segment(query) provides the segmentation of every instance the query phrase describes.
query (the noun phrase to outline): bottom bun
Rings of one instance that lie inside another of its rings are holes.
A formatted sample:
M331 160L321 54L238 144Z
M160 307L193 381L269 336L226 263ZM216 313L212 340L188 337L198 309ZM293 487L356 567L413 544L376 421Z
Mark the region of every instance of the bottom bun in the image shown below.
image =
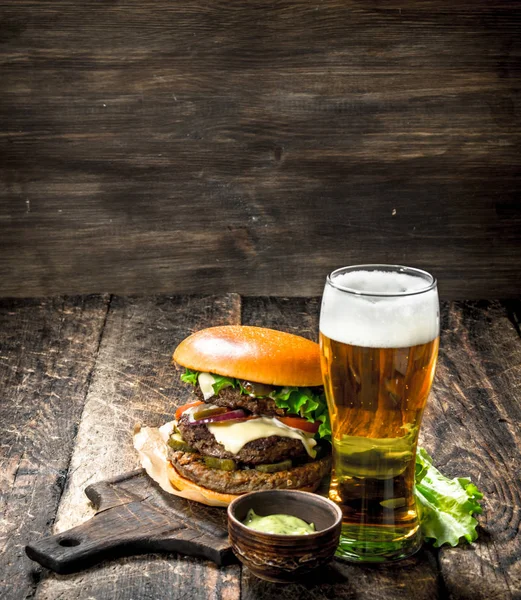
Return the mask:
M170 482L173 487L180 491L190 490L190 499L212 506L227 506L236 498L241 494L228 494L215 491L202 487L180 475L169 460L167 463L167 474ZM320 479L315 485L298 488L301 491L314 492L320 484Z
M193 492L192 499L205 504L213 506L228 506L238 495L216 492L200 486L193 482L181 476L169 460L167 463L167 474L172 486L180 491L189 490ZM200 496L200 499L196 497L196 495Z

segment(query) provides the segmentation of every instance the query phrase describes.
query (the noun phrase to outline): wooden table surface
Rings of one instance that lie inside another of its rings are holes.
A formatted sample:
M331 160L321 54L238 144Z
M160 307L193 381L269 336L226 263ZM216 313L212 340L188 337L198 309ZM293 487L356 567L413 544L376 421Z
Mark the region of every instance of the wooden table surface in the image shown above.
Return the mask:
M453 476L470 476L485 494L478 543L468 547L433 549L426 546L417 556L390 567L358 566L335 561L320 573L313 583L282 586L261 581L236 564L222 569L208 562L175 554L147 555L109 561L74 575L59 576L40 568L25 556L24 544L77 524L92 514L82 491L88 484L138 467L130 433L135 422L156 426L164 422L189 394L171 364L172 349L189 333L210 325L242 323L268 326L317 338L319 298L244 298L231 293L221 296L141 297L90 296L0 301L0 560L0 598L83 599L199 598L224 600L278 598L292 600L413 598L419 600L436 598L521 599L521 543L519 533L521 517L521 394L520 390L521 352L520 331L521 301L456 302L442 305L443 322L439 368L424 420L420 443L425 446L443 472Z

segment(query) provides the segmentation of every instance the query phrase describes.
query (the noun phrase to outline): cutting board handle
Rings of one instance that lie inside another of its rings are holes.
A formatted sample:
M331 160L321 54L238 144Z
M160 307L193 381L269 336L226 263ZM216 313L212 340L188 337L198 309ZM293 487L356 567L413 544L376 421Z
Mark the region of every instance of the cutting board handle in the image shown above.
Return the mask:
M227 564L234 560L227 541L220 539L212 539L207 533L189 529L183 521L166 517L164 513L150 509L140 501L113 507L97 514L90 520L72 529L27 545L25 549L28 556L45 567L61 574L71 573L86 568L106 559L158 551L175 551L212 560L219 565Z

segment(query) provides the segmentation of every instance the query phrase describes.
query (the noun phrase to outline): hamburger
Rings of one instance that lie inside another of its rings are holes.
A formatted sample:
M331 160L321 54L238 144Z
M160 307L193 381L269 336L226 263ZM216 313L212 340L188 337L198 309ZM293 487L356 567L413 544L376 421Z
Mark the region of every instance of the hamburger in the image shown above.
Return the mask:
M176 410L173 430L168 441L168 460L167 471L170 482L177 490L194 490L211 503L218 502L227 504L239 495L255 490L278 489L296 489L314 491L330 469L331 463L329 418L322 386L318 345L300 336L264 328L245 326L219 326L199 331L187 338L176 349L172 360L184 370L180 379L192 387L194 398Z

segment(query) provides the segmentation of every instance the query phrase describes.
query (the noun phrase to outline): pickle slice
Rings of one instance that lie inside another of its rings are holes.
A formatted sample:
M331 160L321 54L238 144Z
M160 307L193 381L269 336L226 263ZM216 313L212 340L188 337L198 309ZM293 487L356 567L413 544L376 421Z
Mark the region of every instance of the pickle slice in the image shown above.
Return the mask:
M269 464L260 464L255 467L256 470L265 473L273 473L285 470L291 469L292 465L292 461L288 459L277 463Z
M331 451L329 447L329 443L319 443L314 448L316 452L315 460L321 459L322 458L329 454L330 454Z
M204 461L206 465L210 468L215 469L226 471L233 471L237 469L237 465L235 461L231 459L222 459L214 457L204 457Z
M218 407L212 406L214 407L208 407L198 410L193 413L193 419L196 421L205 418L211 417L229 412L230 409L223 407Z
M194 453L196 450L186 443L178 433L173 433L170 437L167 443L169 447L176 451L190 452Z
M242 387L250 396L255 397L266 397L275 391L274 387L269 385L243 380L241 383Z

